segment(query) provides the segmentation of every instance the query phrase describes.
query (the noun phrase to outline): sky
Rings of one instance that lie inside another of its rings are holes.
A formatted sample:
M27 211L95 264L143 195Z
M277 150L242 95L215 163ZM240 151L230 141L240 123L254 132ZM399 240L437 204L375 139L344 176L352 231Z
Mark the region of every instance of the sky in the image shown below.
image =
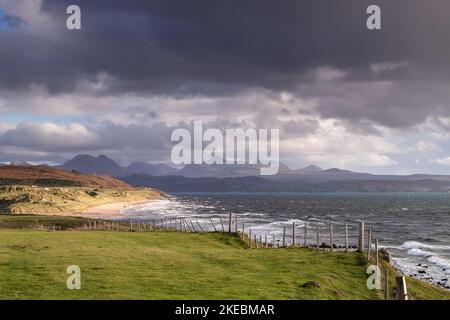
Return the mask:
M170 163L171 133L175 128L190 128L194 120L201 120L208 128L257 128L280 129L280 160L294 169L314 164L324 168L336 167L356 171L397 174L424 173L450 174L450 42L447 37L450 26L450 2L446 0L405 0L389 1L343 0L339 1L263 0L222 1L212 0L152 0L146 1L80 0L0 0L0 162L21 161L60 163L78 154L105 154L123 164L138 161ZM82 30L66 29L66 7L72 4L81 6ZM381 6L382 30L368 30L366 9L371 3Z

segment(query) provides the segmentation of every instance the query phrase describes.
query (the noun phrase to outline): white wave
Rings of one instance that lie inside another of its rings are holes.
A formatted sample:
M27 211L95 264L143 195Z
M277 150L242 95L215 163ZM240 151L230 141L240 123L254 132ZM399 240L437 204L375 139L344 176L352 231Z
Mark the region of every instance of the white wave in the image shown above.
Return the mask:
M410 249L406 252L410 255L419 256L424 256L424 257L432 255L430 252L424 251L420 249L416 248L411 248L413 249Z
M244 212L246 213L241 213L237 214L238 217L245 216L267 216L267 214L265 213L260 213L248 212Z
M432 256L427 259L428 263L429 262L437 265L442 268L446 269L446 271L449 275L450 273L450 261L444 258L437 256Z
M410 259L408 258L404 258L394 257L393 259L394 265L395 267L403 272L408 275L410 275L415 274L417 270L416 263Z
M121 211L124 213L138 213L150 210L164 210L174 205L174 202L170 200L156 200L151 202L135 205L127 208Z
M441 250L450 250L450 246L442 245L432 245L419 242L415 241L407 241L397 248L405 250L414 249L422 249Z

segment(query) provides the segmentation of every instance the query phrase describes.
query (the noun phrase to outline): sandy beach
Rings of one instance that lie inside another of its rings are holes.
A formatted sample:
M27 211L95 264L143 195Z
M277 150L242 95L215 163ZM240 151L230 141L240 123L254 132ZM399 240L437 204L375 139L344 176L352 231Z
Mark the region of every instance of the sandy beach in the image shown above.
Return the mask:
M152 202L148 200L147 201L133 202L120 202L102 205L90 208L81 213L84 217L97 218L101 218L105 219L109 218L113 218L122 216L122 210L139 205Z
M147 203L152 202L152 200L145 200L147 201L133 202L119 202L101 205L89 208L84 211L80 212L71 212L59 213L56 215L63 216L75 216L87 218L102 219L110 219L117 218L122 216L122 210L139 205Z

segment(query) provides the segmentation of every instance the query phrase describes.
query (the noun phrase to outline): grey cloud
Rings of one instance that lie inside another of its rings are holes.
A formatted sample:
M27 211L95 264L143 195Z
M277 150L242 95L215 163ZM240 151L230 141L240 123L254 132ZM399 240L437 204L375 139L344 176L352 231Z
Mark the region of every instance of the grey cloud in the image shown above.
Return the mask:
M225 1L171 1L163 0L141 1L77 0L83 12L83 29L80 33L64 30L65 8L72 0L43 0L42 10L51 16L55 24L61 26L60 40L55 42L44 35L11 34L2 36L0 40L16 49L13 56L5 52L0 57L2 61L13 63L18 70L7 68L8 77L1 77L0 85L14 84L23 86L33 82L46 84L50 91L73 90L81 78L94 80L99 72L106 72L117 79L110 89L116 91L143 91L183 95L196 94L225 94L248 87L262 87L272 89L293 89L299 82L307 81L307 72L323 65L329 65L346 70L359 79L383 76L371 73L370 64L379 62L404 61L430 69L448 79L449 70L448 59L450 50L446 32L450 26L449 1L441 0L425 3L421 1L379 1L383 10L383 31L371 34L365 27L365 8L374 1L349 0L341 1L307 1L287 0L280 2L269 0L247 0L237 3ZM29 54L28 47L33 47L33 53ZM395 75L383 74L387 78Z
M0 90L19 94L33 84L46 86L52 96L61 93L123 96L125 100L128 94L169 96L182 99L188 96L232 96L253 91L289 91L301 99L313 100L318 103L312 112L324 118L341 119L356 131L375 133L372 123L393 127L410 127L423 121L430 115L449 115L450 43L447 38L450 27L450 3L446 0L427 2L421 0L373 1L366 0L316 1L282 0L247 0L236 2L217 0L153 0L147 1L77 0L82 12L83 30L74 32L65 29L65 9L73 0L42 0L41 13L49 16L54 25L51 34L35 32L19 27L9 32L0 32L0 60L2 67ZM254 112L262 127L273 122L279 111L270 112L251 101L236 105L191 105L188 110L199 118L221 112L223 108ZM383 29L375 33L365 28L365 8L374 3L381 4ZM104 139L101 132L95 131L101 142L91 147L115 150L114 144L133 137L140 128L117 127L121 135L113 140ZM130 109L128 113L135 119L154 118L162 113L157 108L145 114ZM325 67L341 71L343 76L328 75L319 80L313 76ZM314 125L301 125L298 133L314 131ZM298 126L293 122L285 126L286 133L296 131ZM82 107L88 112L95 110L96 105ZM108 76L104 85L99 79L100 74ZM97 85L101 89L88 91Z
M296 94L300 97L306 99L312 99L317 102L316 110L323 118L337 118L345 120L349 123L354 122L359 126L364 123L365 128L368 121L390 127L410 127L422 123L427 117L437 115L450 116L450 100L449 83L444 82L416 80L418 81L403 81L344 82L304 84Z
M88 127L79 124L61 125L45 123L24 122L0 134L0 161L9 161L13 158L17 160L20 155L26 151L26 157L35 154L36 158L44 154L44 159L57 161L62 158L66 159L76 153L96 153L121 154L121 159L133 159L145 161L167 161L170 156L170 135L173 129L162 123L157 123L152 126L136 125L120 125L110 122L106 122L96 127Z
M98 125L92 126L77 124L66 124L23 122L16 126L7 128L2 133L0 130L0 162L4 161L19 160L61 162L77 154L107 154L124 163L132 161L169 162L172 147L171 136L174 129L185 128L192 132L192 123L180 122L174 125L170 126L163 122L155 122L150 124L136 123L125 125L115 123L111 121L106 121ZM282 140L299 134L304 135L312 132L318 128L318 122L314 120L306 120L302 121L293 121L275 122L282 130ZM250 124L230 119L218 119L214 121L203 122L203 130L210 128L252 128Z
M314 133L319 127L319 122L315 119L307 119L303 120L292 120L282 123L282 130L283 138L292 137L306 136L306 135Z

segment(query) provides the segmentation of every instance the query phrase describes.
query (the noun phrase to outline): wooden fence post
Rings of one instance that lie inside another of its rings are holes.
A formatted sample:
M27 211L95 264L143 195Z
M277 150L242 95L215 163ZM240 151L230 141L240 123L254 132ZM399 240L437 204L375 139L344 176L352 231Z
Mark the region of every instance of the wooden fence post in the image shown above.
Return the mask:
M249 247L252 248L253 247L252 244L252 231L253 230L249 229Z
M215 232L217 232L217 230L213 222L212 218L210 218L210 220Z
M330 249L332 252L334 248L333 247L334 238L333 229L333 223L331 223L330 226Z
M245 234L245 222L243 218L242 220L242 238L244 238Z
M267 233L265 236L265 247L268 248Z
M372 236L372 231L370 228L368 231L368 239L367 246L368 244L367 253L367 260L370 261L371 252Z
M359 228L359 235L358 248L360 252L364 252L364 227L364 221L360 221Z
M229 216L229 225L228 232L231 233L232 229L232 213L230 213Z
M235 233L238 233L238 220L236 215L235 218Z
M378 239L379 238L375 239L375 251L376 259L375 257L376 263L377 268L379 265L379 261L378 246Z
M295 245L295 224L293 221L292 226L292 247L296 246Z
M254 234L254 240L255 248L258 248L258 244L256 234Z
M307 240L308 236L308 224L309 223L305 222L304 229L304 247L307 248L308 246Z
M224 232L224 226L222 217L220 217L221 226L222 228L222 232Z
M346 221L345 226L345 252L348 252L349 246L348 230L348 224Z
M388 268L386 268L385 273L385 279L384 292L384 296L385 300L388 300L389 298L389 273Z
M316 236L317 248L319 251L320 247L320 233L319 226L316 226Z
M406 281L404 276L397 276L396 279L396 299L399 300L408 300L408 294L406 285Z
M283 234L282 243L282 247L285 247L286 241L285 243L286 233L286 227L283 227Z

